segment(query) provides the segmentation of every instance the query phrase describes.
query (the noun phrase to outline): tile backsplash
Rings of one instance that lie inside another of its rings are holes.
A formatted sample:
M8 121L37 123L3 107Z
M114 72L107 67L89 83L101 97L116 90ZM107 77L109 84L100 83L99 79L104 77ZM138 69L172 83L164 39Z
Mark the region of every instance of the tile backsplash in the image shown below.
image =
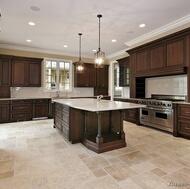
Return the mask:
M161 77L147 78L145 82L146 87L145 90L146 98L152 97L151 96L151 94L158 94L175 95L187 95L187 76L186 74L184 75L178 75Z
M43 98L47 98L56 97L56 92L44 92L44 88L42 87L12 87L11 90L11 98L37 98L35 97ZM93 88L74 88L73 87L72 92L64 93L66 92L60 92L60 97L66 97L64 96L73 97L86 97L93 96L94 90Z

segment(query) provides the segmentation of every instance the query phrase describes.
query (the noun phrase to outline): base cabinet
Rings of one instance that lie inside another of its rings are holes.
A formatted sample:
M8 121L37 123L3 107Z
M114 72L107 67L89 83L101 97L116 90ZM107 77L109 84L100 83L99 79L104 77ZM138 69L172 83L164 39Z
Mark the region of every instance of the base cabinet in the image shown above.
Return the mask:
M8 122L10 118L9 117L9 101L3 100L4 101L0 101L0 123Z
M63 135L64 136L72 143L74 143L81 142L81 141L83 134L84 118L83 111L78 110L73 108L69 108L68 106L57 103L54 103L54 127L58 128ZM72 120L71 118L70 114L71 116L72 114Z
M178 107L178 123L177 121L178 125L178 134L186 137L190 138L190 105L188 104L183 104L185 105L179 104Z
M11 106L10 111L10 121L22 121L31 120L32 118L32 100L12 100L11 103L10 108Z
M31 117L36 118L45 117L49 117L49 100L45 99L36 99L38 100L33 100L33 116Z
M124 119L126 121L137 124L138 125L140 125L140 109L138 108L134 108L136 109L130 109L124 110L123 120ZM138 101L134 99L117 98L114 98L114 101L131 102L129 103L138 103Z
M51 99L49 98L46 98L42 99L32 99L6 100L0 100L0 123L5 123L19 121L26 121L31 120L34 118L40 118L45 117L52 118L53 114L52 113L52 108Z

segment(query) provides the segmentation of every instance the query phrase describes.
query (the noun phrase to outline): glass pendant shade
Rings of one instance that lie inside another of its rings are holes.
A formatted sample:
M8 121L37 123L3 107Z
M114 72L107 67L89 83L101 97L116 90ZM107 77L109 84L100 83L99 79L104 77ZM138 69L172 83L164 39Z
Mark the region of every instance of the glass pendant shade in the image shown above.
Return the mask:
M79 35L79 60L76 64L76 72L79 73L83 73L84 71L84 63L81 59L81 37L82 33L77 34Z
M101 51L100 44L100 18L103 16L99 14L99 15L96 16L99 18L99 47L97 52L95 53L94 54L95 68L103 68L104 66L105 57L105 53Z
M105 53L99 50L95 53L94 54L95 64L95 68L103 68L104 67Z

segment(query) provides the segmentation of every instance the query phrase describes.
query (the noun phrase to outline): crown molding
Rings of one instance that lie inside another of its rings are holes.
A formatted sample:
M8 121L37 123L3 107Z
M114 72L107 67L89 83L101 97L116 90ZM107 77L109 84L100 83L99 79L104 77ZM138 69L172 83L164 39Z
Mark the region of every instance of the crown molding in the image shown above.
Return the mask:
M78 53L77 55L73 53L67 53L63 51L51 50L39 48L26 47L22 46L11 45L5 44L0 44L0 48L15 50L24 51L30 52L43 53L48 54L61 55L65 56L78 57ZM91 58L92 60L92 56L86 56L84 57L82 58Z
M188 24L190 24L190 15L188 15L186 16L181 18L164 26L157 29L151 32L147 33L146 34L125 43L129 48L130 46L130 50L133 46L137 46L138 44L142 45L141 44L146 41L147 43L147 40L152 41L150 40L154 40L161 37L159 36L162 35L167 32L169 32L173 33L173 31L171 30L178 29L178 31L182 29L184 29L190 26L185 26ZM165 34L168 35L168 34L169 33ZM184 28L181 27L186 27ZM175 30L174 32L176 32Z

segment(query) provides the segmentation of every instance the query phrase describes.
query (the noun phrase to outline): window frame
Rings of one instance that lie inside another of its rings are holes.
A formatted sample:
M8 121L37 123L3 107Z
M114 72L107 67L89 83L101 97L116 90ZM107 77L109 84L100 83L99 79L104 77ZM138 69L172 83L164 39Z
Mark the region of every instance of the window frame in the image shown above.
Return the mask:
M65 92L72 92L73 85L72 78L72 60L61 59L49 58L44 58L44 78L43 76L44 82L43 81L44 85L44 92L58 92L56 91ZM56 77L56 87L57 85L56 89L54 89L48 90L46 87L46 61L54 61L58 63L58 65L56 69L56 72L57 76L59 75L60 71L60 62L69 63L69 90L60 90L59 87L59 77Z

